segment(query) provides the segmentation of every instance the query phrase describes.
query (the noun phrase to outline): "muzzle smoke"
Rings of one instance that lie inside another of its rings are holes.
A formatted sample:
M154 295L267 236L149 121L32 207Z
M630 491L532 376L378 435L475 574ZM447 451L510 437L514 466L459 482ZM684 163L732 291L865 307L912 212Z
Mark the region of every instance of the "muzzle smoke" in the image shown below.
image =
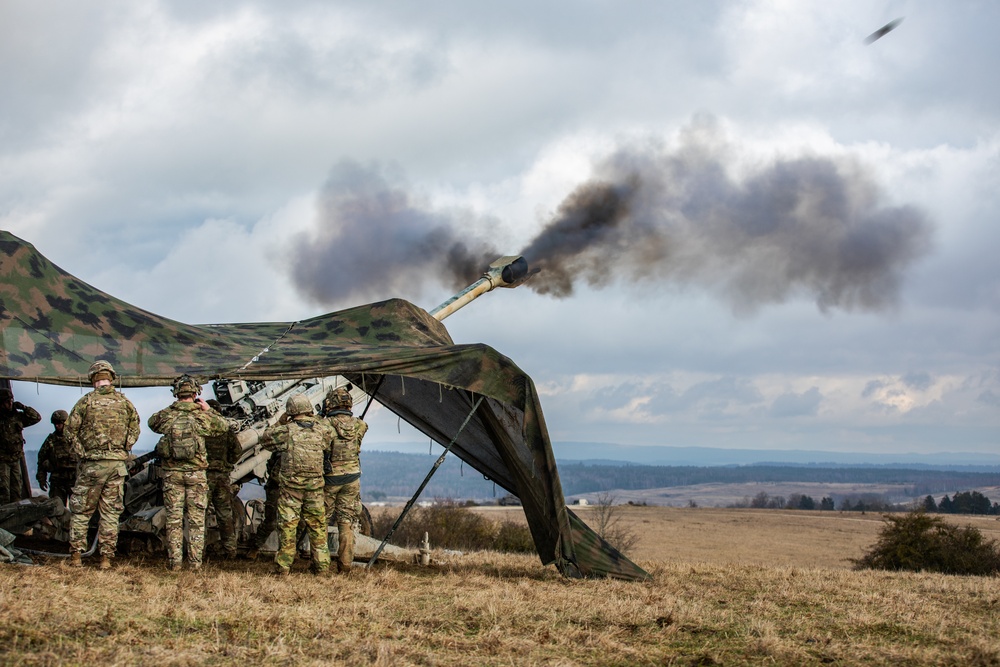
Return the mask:
M403 187L395 185L375 168L345 161L334 168L319 196L319 225L312 233L300 235L292 240L292 252L289 259L293 281L303 294L324 307L345 307L392 297L417 297L425 285L438 285L443 282L457 291L480 276L489 263L501 255L487 243L460 231L475 222L462 212L437 212L412 197Z
M623 148L595 167L594 177L571 192L536 236L521 251L531 267L542 270L526 284L537 292L562 298L572 295L581 282L598 289L614 282L649 283L678 287L697 286L718 293L740 312L751 312L765 304L803 297L813 299L820 309L877 310L895 305L906 268L930 248L931 227L923 213L911 206L883 207L877 186L861 167L849 160L815 157L778 160L738 176L731 172L733 147L722 141L712 121L699 121L686 128L676 148L657 145ZM347 165L336 170L322 193L323 225L314 238L297 240L296 284L320 303L346 305L347 300L409 294L426 281L451 276L451 287L458 290L477 278L493 258L511 252L471 238L461 229L470 222L458 215L430 212L368 169Z

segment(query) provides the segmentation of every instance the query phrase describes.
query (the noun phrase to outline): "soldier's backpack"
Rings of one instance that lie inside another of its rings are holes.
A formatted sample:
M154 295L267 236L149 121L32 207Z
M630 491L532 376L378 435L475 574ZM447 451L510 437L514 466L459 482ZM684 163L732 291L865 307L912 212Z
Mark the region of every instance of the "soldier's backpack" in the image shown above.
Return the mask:
M302 421L289 424L289 434L292 441L284 455L281 465L281 474L288 476L321 476L323 472L323 464L324 450L329 446L325 436L328 431L324 431L319 428L315 428L312 422Z
M193 412L189 411L179 411L171 421L159 444L163 447L163 455L168 458L179 461L207 458L207 453L204 436L200 434L201 426Z

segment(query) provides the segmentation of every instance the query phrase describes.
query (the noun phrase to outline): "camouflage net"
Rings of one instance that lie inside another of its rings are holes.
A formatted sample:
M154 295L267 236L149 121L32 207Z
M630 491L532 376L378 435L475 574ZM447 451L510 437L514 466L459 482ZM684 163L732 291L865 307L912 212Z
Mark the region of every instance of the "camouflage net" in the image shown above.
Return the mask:
M119 387L168 386L177 375L190 374L202 383L217 379L271 380L342 375L442 446L450 442L480 395L486 398L451 450L457 457L520 499L541 561L555 564L565 576L646 579L649 575L607 544L566 508L538 396L531 378L506 357L485 344L455 345L443 324L412 303L396 298L296 322L190 325L167 319L123 302L83 282L48 261L33 246L8 233L0 231L0 378L72 386L87 385L87 370L95 359L106 359L115 366Z

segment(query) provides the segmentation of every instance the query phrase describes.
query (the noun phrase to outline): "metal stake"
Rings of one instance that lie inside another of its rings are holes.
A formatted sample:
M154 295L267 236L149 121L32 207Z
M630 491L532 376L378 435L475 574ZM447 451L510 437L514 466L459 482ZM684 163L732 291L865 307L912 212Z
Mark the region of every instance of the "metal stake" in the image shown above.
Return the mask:
M461 433L467 425L477 410L484 399L481 395L470 412L467 416L451 441L436 461L415 493L405 506L401 513L369 561L367 566L371 567L375 562L394 532L415 503L420 494L429 482L432 476L444 461L451 448Z

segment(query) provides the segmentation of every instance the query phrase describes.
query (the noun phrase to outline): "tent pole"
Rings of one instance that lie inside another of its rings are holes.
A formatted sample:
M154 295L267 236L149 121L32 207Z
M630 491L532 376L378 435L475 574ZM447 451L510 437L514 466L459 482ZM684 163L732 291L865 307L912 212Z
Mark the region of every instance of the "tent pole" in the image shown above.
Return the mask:
M363 420L368 410L374 401L374 398L380 388L382 383L386 376L382 375L379 380L374 390L369 396L369 400L361 414L359 418Z
M444 451L436 461L412 497L407 503L399 516L369 561L368 566L372 566L391 537L428 483L433 475L443 462L452 447L477 410L484 399L481 395L475 404Z

